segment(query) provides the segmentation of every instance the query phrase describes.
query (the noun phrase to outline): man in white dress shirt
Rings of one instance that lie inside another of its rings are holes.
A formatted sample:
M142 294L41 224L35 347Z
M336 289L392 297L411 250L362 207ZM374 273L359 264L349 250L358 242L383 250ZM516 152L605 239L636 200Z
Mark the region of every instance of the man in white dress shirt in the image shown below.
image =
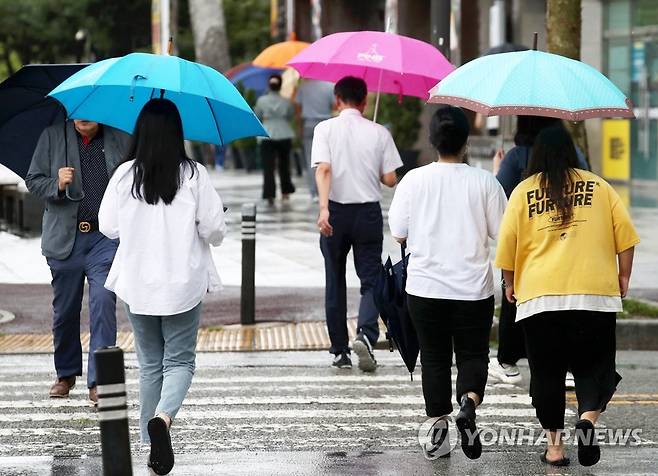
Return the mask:
M352 347L359 357L359 368L364 371L374 371L377 366L372 349L379 336L378 315L371 292L380 269L383 237L383 222L380 204L382 183L392 188L397 182L395 170L403 165L389 130L361 116L366 105L367 87L363 79L347 76L336 83L334 90L339 115L318 124L315 129L312 150L312 162L315 167L320 209L317 225L321 234L320 245L325 262L326 282L325 302L327 325L331 343L330 352L336 356L332 365L338 368L351 368L346 315L347 311L345 274L347 255L352 248L356 270L361 282L361 299L358 318L357 335Z

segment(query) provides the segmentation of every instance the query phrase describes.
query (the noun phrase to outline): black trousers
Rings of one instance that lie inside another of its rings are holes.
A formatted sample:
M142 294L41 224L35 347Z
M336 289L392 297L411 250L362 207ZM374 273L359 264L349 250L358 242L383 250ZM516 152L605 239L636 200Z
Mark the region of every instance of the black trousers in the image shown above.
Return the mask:
M502 297L499 322L498 335L498 348L497 359L500 364L516 365L518 360L526 357L525 342L524 336L521 324L515 322L516 318L516 305L508 302L505 296L505 289L502 287Z
M383 234L383 222L381 208L378 202L359 204L342 204L330 201L329 206L330 217L329 221L333 228L333 235L329 237L320 236L320 245L325 263L326 286L325 297L326 320L331 344L330 353L337 354L350 351L348 342L346 284L346 262L349 251L353 251L355 269L361 283L360 291L361 297L358 316L357 333L364 333L374 347L379 335L378 319L379 313L375 305L372 290L381 268L381 261Z
M293 142L289 139L284 140L263 140L261 143L261 156L263 164L264 181L263 188L263 199L272 199L276 197L275 165L278 169L281 191L282 194L290 194L295 192L295 187L291 180L290 165L290 153Z
M478 301L467 301L426 298L408 295L408 307L419 339L421 358L422 384L427 416L436 417L450 414L453 408L451 401L452 390L451 373L453 346L457 365L456 399L458 403L462 395L468 392L474 392L483 400L488 373L489 336L492 324L494 305L494 296Z
M545 312L527 318L521 321L525 336L528 359L531 373L530 395L542 428L554 431L564 428L565 396L565 377L569 367L574 376L579 415L587 411L599 410L604 411L607 404L612 397L621 378L616 372L615 352L616 348L616 314L612 313L573 310L568 311Z

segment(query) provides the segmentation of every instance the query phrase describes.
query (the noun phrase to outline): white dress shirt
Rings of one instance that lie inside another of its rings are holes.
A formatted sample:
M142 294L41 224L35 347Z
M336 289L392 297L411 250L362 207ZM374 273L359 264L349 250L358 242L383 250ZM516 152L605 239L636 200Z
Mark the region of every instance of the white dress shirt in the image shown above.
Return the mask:
M312 166L317 167L319 163L328 163L331 167L331 184L329 200L344 204L379 202L382 196L380 179L384 175L395 170L403 165L391 135L386 128L363 117L357 109L349 108L341 111L339 115L320 123L315 127L312 148Z
M503 188L491 173L463 164L435 162L408 172L398 185L389 210L388 220L392 236L406 239L410 256L406 289L409 294L420 297L471 301L485 299L494 294L493 274L489 258L489 238L496 239L507 201Z
M165 316L183 313L195 307L206 293L220 289L221 282L213 261L209 245L220 246L226 231L225 219L222 201L213 187L206 169L198 163L192 178L189 166L181 166L182 183L173 201L167 206L161 200L154 206L133 197L131 192L133 181L132 166L134 160L120 165L110 180L99 211L99 230L110 239L119 239L120 243L105 285L127 304L133 314Z

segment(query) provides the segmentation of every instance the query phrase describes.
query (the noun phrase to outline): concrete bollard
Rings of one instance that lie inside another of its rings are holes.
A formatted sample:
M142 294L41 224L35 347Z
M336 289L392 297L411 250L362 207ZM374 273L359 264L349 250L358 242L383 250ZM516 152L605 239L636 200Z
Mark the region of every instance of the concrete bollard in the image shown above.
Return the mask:
M95 351L97 383L98 405L103 471L103 476L132 476L132 466L127 408L127 401L123 352L119 347L105 347Z
M242 206L242 224L241 228L242 236L242 270L241 293L241 325L255 324L255 257L256 223L256 206L253 204L246 204Z

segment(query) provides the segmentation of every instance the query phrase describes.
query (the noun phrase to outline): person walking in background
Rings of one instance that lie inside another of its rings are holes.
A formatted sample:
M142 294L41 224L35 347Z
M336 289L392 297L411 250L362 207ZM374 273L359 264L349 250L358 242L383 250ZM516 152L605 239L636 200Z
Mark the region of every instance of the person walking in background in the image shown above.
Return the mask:
M561 125L542 130L535 140L525 179L512 193L501 227L495 263L503 271L507 300L517 303L517 321L522 323L531 375L530 392L540 425L551 435L541 461L556 466L569 465L561 439L565 409L565 376L569 367L574 375L579 419L576 426L579 463L584 466L596 464L600 457L594 426L614 393L621 377L616 373L615 352L616 312L622 311L622 300L628 289L635 246L639 240L628 213L614 189L597 175L579 168L575 146L567 130Z
M83 370L80 334L80 318L86 277L89 287L89 310L90 334L87 373L88 396L92 403L97 404L94 351L102 347L116 345L116 295L103 287L117 248L117 242L106 238L98 230L98 210L112 170L121 160L128 146L129 136L121 131L86 120L75 120L50 126L40 136L26 179L26 185L31 193L45 201L41 246L52 275L53 301L53 330L54 362L58 378L48 391L51 398L67 398Z
M558 118L535 116L517 116L517 131L514 138L515 146L505 154L502 149L498 150L493 160L494 174L503 187L508 198L516 186L522 181L530 159L534 141L538 133L545 128L562 124L562 120ZM497 358L489 364L489 375L504 383L517 384L523 380L517 365L518 360L526 357L525 344L521 327L516 321L516 306L505 299L505 291L503 287L499 322ZM579 169L588 170L587 162L581 151L577 149ZM565 382L568 388L573 388L574 383L572 374L568 372Z
M447 439L449 416L452 411L452 388L451 371L453 348L457 364L456 401L461 406L455 422L461 436L462 449L468 458L479 459L482 449L476 426L476 407L482 403L487 379L489 340L494 308L494 283L489 254L489 239L495 239L506 204L505 192L491 173L464 164L464 157L469 131L468 119L460 108L445 106L437 110L430 123L430 141L438 153L438 161L408 172L398 186L389 210L389 225L393 238L406 243L410 253L406 286L409 311L417 333L420 346L422 373L422 384L427 416L435 420L432 432L434 447L424 448L427 458Z
M397 181L395 170L403 165L389 130L361 116L367 102L367 85L361 78L345 77L336 83L334 90L339 115L318 124L315 129L312 150L312 163L315 168L320 210L317 224L321 234L320 246L325 262L326 285L325 298L326 317L331 346L330 351L335 357L332 365L338 368L352 368L347 328L346 261L349 250L353 251L355 268L361 283L361 298L358 315L357 336L352 346L359 358L358 367L364 371L375 371L376 365L373 348L379 337L378 312L371 292L380 270L383 236L383 222L380 204L382 183L389 187L394 187Z
M133 142L124 162L114 172L102 202L99 215L100 231L110 239L121 239L116 256L105 285L123 300L134 332L135 346L140 369L140 425L141 441L152 444L148 465L158 474L167 474L175 464L169 430L189 389L195 368L195 354L202 299L207 292L218 290L221 285L208 245L220 246L226 231L222 201L213 187L206 168L185 156L181 118L175 104L166 99L152 99L144 107L137 121Z
M269 89L268 93L258 98L254 110L257 116L262 122L270 138L259 138L264 177L263 192L262 196L270 206L274 205L276 193L276 186L274 174L275 165L278 169L281 191L283 201L288 201L290 194L295 192L295 187L291 180L290 165L290 155L294 133L290 123L294 116L294 108L292 102L280 95L282 80L281 75L275 74L269 78Z
M321 122L331 117L334 105L333 84L328 82L308 79L303 79L300 84L296 92L295 101L297 104L297 113L301 129L301 136L303 140L303 150L306 163L306 171L309 189L313 203L318 203L318 194L314 171L311 160L312 156L312 145L315 126Z

